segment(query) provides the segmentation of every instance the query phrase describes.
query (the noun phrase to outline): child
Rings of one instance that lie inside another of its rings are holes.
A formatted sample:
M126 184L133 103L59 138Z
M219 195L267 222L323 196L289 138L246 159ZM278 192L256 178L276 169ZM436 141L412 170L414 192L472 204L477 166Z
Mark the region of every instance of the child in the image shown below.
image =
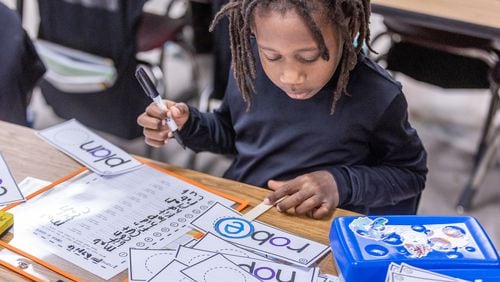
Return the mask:
M228 86L221 107L213 113L203 113L183 103L166 102L170 110L164 113L152 103L138 119L138 123L143 126L147 144L160 147L172 136L162 121L169 115L175 120L186 145L194 151L207 151L234 155L235 159L224 176L228 178L274 190L266 199L270 204L287 195L277 206L279 211L294 210L295 214L319 218L328 217L339 207L366 214L414 214L426 179L426 153L418 136L407 120L407 104L400 86L381 68L360 52L365 43L370 49L368 28L370 13L369 0L282 0L278 1L260 0L233 0L223 7L214 20L213 26L223 16L229 17L233 74L229 78Z
M27 106L30 102L31 92L36 83L43 75L45 71L45 67L39 57L29 36L23 28L19 15L16 11L12 10L4 4L0 3L0 83L0 120L27 126L31 125L32 120L27 116Z

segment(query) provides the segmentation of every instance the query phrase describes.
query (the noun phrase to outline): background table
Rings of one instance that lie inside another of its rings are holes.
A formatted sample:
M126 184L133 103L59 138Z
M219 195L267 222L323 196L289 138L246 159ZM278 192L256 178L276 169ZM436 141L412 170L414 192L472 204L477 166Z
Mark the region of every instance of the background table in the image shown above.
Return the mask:
M50 181L54 181L81 167L80 165L36 136L32 129L27 128L0 121L0 150L17 182L29 176ZM301 218L277 212L276 209L271 209L260 217L259 220L299 235L329 245L328 237L331 221L336 217L357 214L347 211L338 209L331 218L323 220L314 220L306 218ZM251 205L242 212L247 211L261 202L269 192L268 190L182 168L163 163L155 163L176 173L194 180L207 186L249 201ZM99 277L87 272L76 266L51 254L50 261L65 269L70 269L72 274L89 281L103 281ZM20 257L20 267L25 267L29 270L41 275L46 278L54 281L60 278L59 276L41 266L35 264L24 258ZM319 263L322 272L336 274L331 252ZM9 281L25 281L25 279L0 266L0 277ZM123 281L127 276L126 270L109 281ZM12 255L11 251L3 250L0 253L0 260L5 255ZM2 240L10 240L15 233L6 235ZM40 246L31 246L36 249Z
M500 0L393 0L372 0L372 12L383 15L398 17L403 17L408 21L416 21L417 23L440 29L444 28L451 32L462 33L468 35L476 36L488 39L493 39L500 40Z

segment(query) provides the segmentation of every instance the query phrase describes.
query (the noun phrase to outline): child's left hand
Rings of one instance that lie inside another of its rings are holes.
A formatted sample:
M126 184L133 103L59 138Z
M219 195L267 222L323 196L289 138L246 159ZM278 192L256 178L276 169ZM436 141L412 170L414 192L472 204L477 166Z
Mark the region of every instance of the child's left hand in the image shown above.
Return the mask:
M339 203L339 195L335 179L329 171L317 171L311 173L305 174L288 181L282 181L268 180L268 187L274 191L265 198L269 204L275 203L279 199L285 196L289 196L276 205L279 212L283 212L295 207L295 214L308 216L317 219L328 217L334 212Z

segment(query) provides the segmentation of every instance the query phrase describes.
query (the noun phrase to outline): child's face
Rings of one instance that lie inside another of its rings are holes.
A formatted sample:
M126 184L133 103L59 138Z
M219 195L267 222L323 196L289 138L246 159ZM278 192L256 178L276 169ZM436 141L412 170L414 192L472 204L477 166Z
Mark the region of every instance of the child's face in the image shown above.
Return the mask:
M301 100L309 99L319 92L332 77L339 63L342 51L339 33L333 24L326 23L319 15L314 14L314 18L321 31L331 58L327 61L321 58L320 50L313 37L312 32L301 16L293 10L289 11L284 14L274 11L264 13L258 10L255 14L253 31L255 35L261 62L265 72L272 82L286 93L290 98Z

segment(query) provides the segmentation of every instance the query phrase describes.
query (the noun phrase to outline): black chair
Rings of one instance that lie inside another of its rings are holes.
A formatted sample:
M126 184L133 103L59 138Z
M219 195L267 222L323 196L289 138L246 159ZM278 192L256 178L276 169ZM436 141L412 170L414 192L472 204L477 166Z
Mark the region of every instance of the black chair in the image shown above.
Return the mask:
M499 131L495 130L493 122L499 107L500 70L499 51L495 49L491 39L455 33L440 29L424 27L408 22L403 18L397 18L385 17L383 22L387 30L373 38L372 44L385 35L390 35L391 44L388 52L379 56L376 60L382 60L386 62L388 70L406 74L414 79L445 88L481 88L490 89L491 97L486 118L483 123L479 143L475 154L472 172L456 206L457 212L462 213L466 210L470 209L474 195L479 187L500 143Z
M156 62L147 62L140 60L139 63L145 65L151 72L155 79L156 85L159 92L164 98L169 98L167 93L163 93L166 89L166 71L165 66L166 48L166 44L174 44L180 47L187 59L191 67L191 77L194 82L199 81L199 70L195 60L195 55L196 51L191 38L185 35L184 30L188 27L192 28L194 24L191 1L187 0L169 0L164 14L159 14L147 12L143 12L140 20L136 38L137 52L147 52L158 48L160 54ZM197 95L198 90L195 83L192 88L182 95L183 101L187 101Z

